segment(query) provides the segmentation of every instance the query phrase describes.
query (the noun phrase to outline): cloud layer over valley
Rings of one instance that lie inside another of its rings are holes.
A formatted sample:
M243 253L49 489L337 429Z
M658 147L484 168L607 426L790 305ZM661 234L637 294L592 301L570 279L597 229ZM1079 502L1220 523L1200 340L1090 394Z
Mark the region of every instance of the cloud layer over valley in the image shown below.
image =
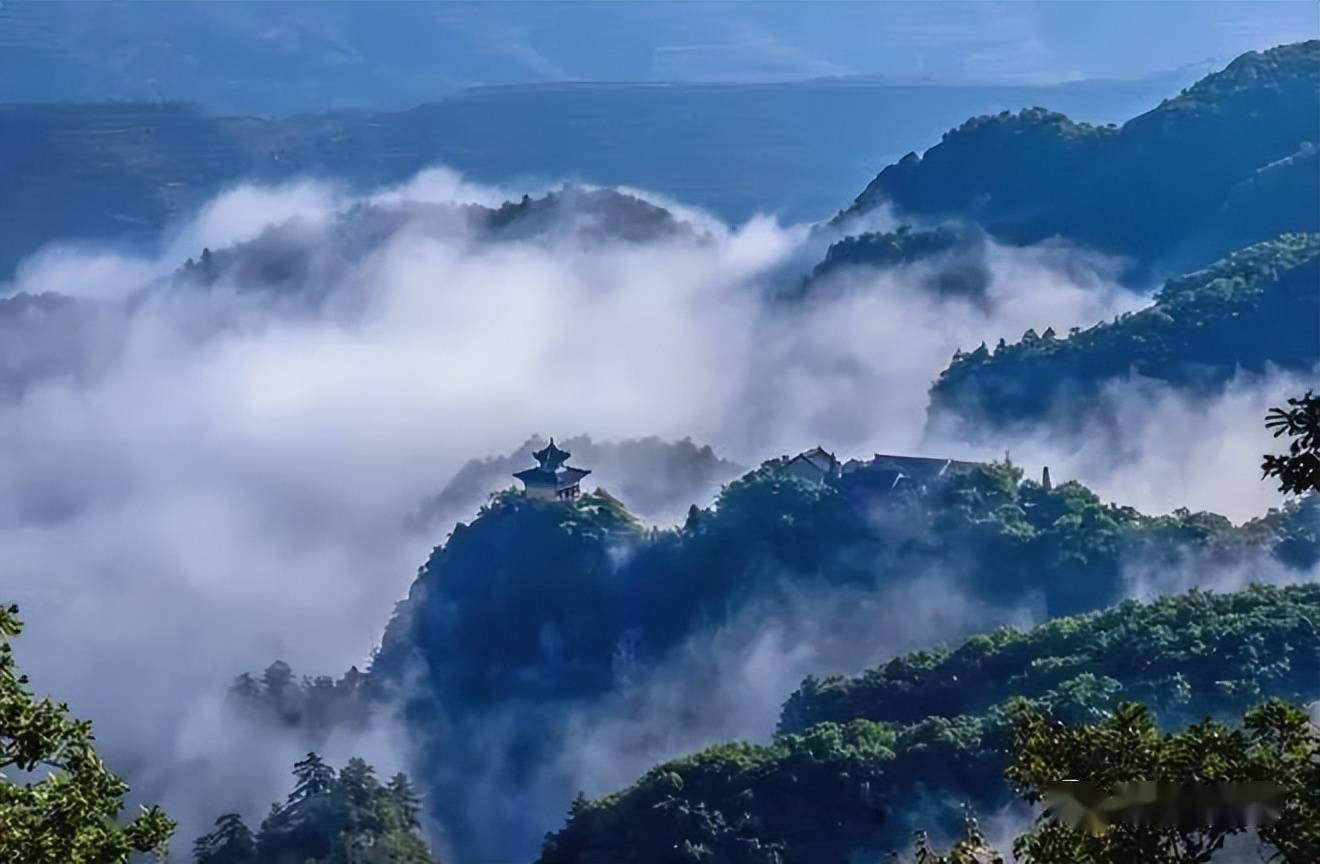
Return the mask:
M1159 513L1184 505L1248 519L1280 500L1255 467L1273 442L1260 423L1266 407L1305 387L1289 375L1236 380L1222 396L1196 402L1148 382L1119 382L1103 397L1116 432L1082 440L1049 435L972 446L925 437L926 390L955 351L1052 325L1060 333L1145 305L1146 298L1118 285L1118 263L1059 242L1021 249L987 242L985 298L941 296L924 288L923 264L837 274L837 291L800 304L772 299L819 261L829 234L758 218L736 227L676 206L665 216L638 200L590 190L567 190L539 209L481 210L521 196L473 185L441 168L364 199L320 183L232 189L174 230L158 257L136 258L109 250L52 246L21 268L7 295L57 292L75 303L44 312L11 295L1 306L0 394L1 595L19 602L30 627L16 648L34 680L95 721L104 753L147 796L163 795L188 833L225 808L257 815L279 794L297 745L275 739L259 744L225 723L219 694L233 675L283 657L298 671L336 673L366 660L394 606L448 526L419 529L415 514L471 458L513 452L531 435L691 439L744 466L820 444L845 456L887 452L998 459L1009 445L1014 461L1086 483L1109 499ZM585 746L565 755L560 776L597 776L601 789L635 776L638 764L718 738L768 733L766 719L803 673L841 671L984 624L985 609L952 605L858 654L844 643L894 602L876 596L819 600L858 626L822 627L831 611L772 615L801 629L783 635L740 619L686 647L687 655L574 722ZM748 687L717 725L687 728L665 693L694 686L695 672L733 656ZM639 747L629 716L672 717L674 736ZM404 761L384 728L351 745L385 766ZM930 573L908 590L949 600ZM640 480L621 468L600 481L612 490ZM994 623L1031 616L1024 610L1000 610ZM588 742L608 753L609 778ZM631 748L633 762L609 762Z

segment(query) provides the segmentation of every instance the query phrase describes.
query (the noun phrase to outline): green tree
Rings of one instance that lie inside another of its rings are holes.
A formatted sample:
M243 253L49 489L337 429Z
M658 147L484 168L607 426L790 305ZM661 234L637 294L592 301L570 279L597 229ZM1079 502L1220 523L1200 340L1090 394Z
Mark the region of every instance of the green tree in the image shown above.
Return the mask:
M393 776L386 787L399 814L403 827L408 830L413 830L419 827L418 817L420 810L420 800L406 774L400 772Z
M340 774L335 790L339 805L343 810L344 830L351 833L378 833L386 829L380 806L382 788L374 774L374 769L363 760L355 757L350 759Z
M1288 399L1288 408L1274 408L1267 414L1266 427L1272 430L1275 438L1286 436L1291 439L1287 453L1280 455L1272 454L1264 456L1262 462L1263 477L1278 477L1280 491L1293 494L1320 491L1320 399L1309 389L1303 397Z
M310 751L303 760L295 763L293 772L297 782L287 801L292 804L317 796L324 795L330 792L335 783L335 771L317 754Z
M261 827L256 840L257 853L253 863L266 864L434 864L435 860L419 832L417 798L407 777L399 773L386 787L377 780L374 769L363 760L352 757L338 774L317 754L312 753L294 765L295 788L283 805L275 805Z
M1023 708L1018 714L1013 763L1006 774L1027 802L1039 802L1043 786L1067 779L1089 780L1108 790L1123 781L1212 782L1266 780L1279 784L1285 804L1279 820L1258 830L1259 839L1273 849L1271 860L1293 864L1313 864L1320 859L1320 734L1301 708L1273 699L1248 712L1240 729L1209 720L1174 733L1160 733L1149 710L1135 702L1120 705L1109 720L1095 725L1064 726L1033 708ZM1044 813L1033 830L1014 841L1017 860L1034 864L1123 864L1136 860L1156 864L1198 864L1209 861L1230 836L1248 829L1225 824L1186 828L1116 823L1097 833L1054 821Z
M0 864L120 864L133 854L162 851L175 826L159 808L145 809L126 826L117 822L128 786L107 769L94 749L91 723L71 718L66 705L35 699L28 689L28 678L20 673L12 655L11 640L22 632L17 606L0 607Z
M1088 725L1065 725L1026 702L1017 708L1013 762L1006 774L1025 802L1040 803L1046 786L1065 780L1085 780L1097 784L1103 793L1112 791L1117 783L1140 780L1180 783L1267 780L1278 784L1284 800L1278 820L1255 829L1265 860L1285 864L1313 864L1320 859L1320 732L1302 709L1280 700L1271 700L1247 712L1240 729L1208 720L1174 733L1160 733L1149 710L1137 703L1123 703L1106 722ZM1046 810L1032 829L1014 840L1014 859L1021 864L1200 864L1212 861L1229 836L1252 830L1231 824L1179 827L1119 822L1090 831L1054 819ZM917 836L916 864L1002 864L1003 858L985 842L973 819L969 818L967 836L944 855L934 853L924 835Z
M256 864L256 847L254 835L238 814L223 814L216 820L214 830L197 839L194 844L194 859L197 864Z

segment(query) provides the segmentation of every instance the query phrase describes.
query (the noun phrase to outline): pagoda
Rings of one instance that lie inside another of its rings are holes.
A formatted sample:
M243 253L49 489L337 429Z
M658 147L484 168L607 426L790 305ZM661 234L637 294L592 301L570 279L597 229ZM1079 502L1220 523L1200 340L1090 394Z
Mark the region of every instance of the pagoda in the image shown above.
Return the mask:
M524 483L527 497L541 500L566 502L575 500L580 494L580 480L592 472L587 469L576 468L565 464L572 454L557 447L552 438L546 447L532 454L539 464L535 467L518 472L512 475Z

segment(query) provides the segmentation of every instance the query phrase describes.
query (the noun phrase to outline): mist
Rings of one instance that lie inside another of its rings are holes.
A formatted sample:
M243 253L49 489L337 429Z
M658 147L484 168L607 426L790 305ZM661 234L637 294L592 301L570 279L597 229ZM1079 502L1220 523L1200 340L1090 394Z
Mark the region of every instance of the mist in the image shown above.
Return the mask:
M817 259L829 237L764 217L731 227L695 210L671 206L678 228L650 233L588 218L570 195L553 219L525 235L491 240L455 215L455 206L518 199L439 169L369 196L354 196L326 181L232 189L174 228L156 256L136 257L112 249L53 245L25 263L4 294L60 292L89 310L80 328L47 331L63 362L18 370L14 391L1 402L0 585L30 625L15 651L37 685L95 722L101 749L145 799L163 801L188 841L224 808L257 817L283 793L298 742L255 734L226 721L220 696L232 676L282 658L299 671L333 673L365 664L393 607L445 530L409 518L471 458L513 452L531 435L589 435L600 441L688 437L745 466L820 444L844 457L882 452L986 459L1002 457L1000 448L926 437L927 388L955 351L1051 325L1061 332L1146 305L1148 298L1119 285L1120 263L1058 241L1024 249L988 243L985 298L940 297L922 288L922 265L840 274L828 297L792 308L770 298ZM941 601L919 617L892 620L893 596L828 597L817 606L754 610L701 637L602 704L565 717L575 743L527 795L558 824L566 785L597 793L631 780L642 766L716 740L769 735L781 701L806 673L855 670L897 652L999 623L1031 621L1030 609L984 609L940 587L941 574L924 574L903 591ZM1234 382L1222 396L1195 402L1148 382L1117 383L1106 396L1124 434L1087 442L1045 432L1012 448L1015 461L1089 484L1109 498L1159 513L1183 505L1248 519L1281 499L1255 476L1259 454L1271 448L1259 419L1302 381L1283 375ZM385 720L365 738L331 744L331 762L353 753L394 768L409 759ZM290 253L305 263L298 277L251 281L260 261ZM205 285L178 270L205 247L215 251L219 269ZM716 723L693 722L691 692L701 687L722 706ZM735 693L702 682L737 681Z

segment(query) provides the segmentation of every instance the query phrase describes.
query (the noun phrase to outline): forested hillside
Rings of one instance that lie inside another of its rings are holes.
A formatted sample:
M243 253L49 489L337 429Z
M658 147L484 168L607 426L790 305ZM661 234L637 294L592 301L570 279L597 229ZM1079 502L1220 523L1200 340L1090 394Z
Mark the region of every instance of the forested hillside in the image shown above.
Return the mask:
M1315 204L1316 142L1320 127L1320 41L1310 41L1243 55L1225 68L1119 127L1074 122L1063 114L1039 108L974 118L951 132L921 157L913 153L883 170L843 215L844 220L886 203L913 217L966 216L1003 241L1029 243L1056 236L1144 263L1165 262L1176 269L1203 264L1229 251L1285 231L1314 231L1320 228L1320 208Z
M1285 235L1235 252L1204 269L1168 280L1146 309L1061 336L1048 326L1042 332L1028 331L1019 342L958 354L931 388L930 422L972 436L987 428L1052 418L1084 423L1090 418L1084 409L1107 384L1133 376L1169 384L1188 393L1207 395L1241 372L1260 374L1272 368L1308 372L1320 361L1320 234Z
M775 462L730 483L710 509L692 508L684 525L674 530L645 529L614 499L598 494L569 509L502 492L469 524L458 524L445 545L435 550L386 633L372 671L379 675L401 674L411 656L423 658L437 695L471 704L503 699L512 687L524 698L589 693L611 685L615 648L626 633L636 660L654 660L699 622L764 593L783 591L788 587L872 586L938 562L960 574L958 586L999 604L1037 596L1050 614L1066 614L1108 605L1123 596L1125 569L1147 563L1175 563L1182 555L1210 566L1257 567L1268 561L1283 567L1308 568L1317 560L1316 503L1308 500L1239 527L1214 514L1181 512L1155 518L1100 499L1075 481L1047 490L1010 464L989 464L950 478L929 491L813 485L783 474Z
M311 745L336 723L362 724L372 701L400 699L420 758L419 776L433 791L434 812L467 854L488 854L493 821L511 845L528 830L527 814L478 812L470 777L512 788L552 766L575 729L575 716L636 684L635 677L684 657L684 646L753 608L761 626L801 626L814 598L879 595L917 574L948 573L945 588L1001 614L1019 606L1052 616L1100 608L1121 599L1138 573L1240 574L1234 578L1300 578L1320 557L1320 524L1310 499L1236 528L1221 516L1183 511L1155 518L1102 500L1080 484L1068 482L1047 489L1007 463L972 466L926 485L895 489L857 474L819 485L786 475L777 459L729 484L710 508L693 507L681 528L648 530L608 495L588 495L571 507L500 493L470 524L460 524L431 557L391 622L367 678L294 682L287 666L241 682L234 695L246 710L304 730ZM822 733L829 745L793 738L747 757L755 762L800 758L800 748L890 748L887 737L843 731ZM1099 695L1116 695L1106 675L1138 686L1131 674L1101 665L1094 672ZM863 633L839 628L853 658L871 656ZM683 698L696 698L706 673L691 672ZM1068 678L1039 675L1040 695ZM914 702L911 723L936 710ZM797 698L788 717L807 710Z
M1288 588L1254 587L1235 594L1216 595L1197 592L1053 621L1025 632L1007 629L973 637L953 651L930 650L900 657L857 678L810 680L786 703L781 734L768 744L727 744L656 767L631 787L597 800L574 802L566 827L547 836L541 864L588 864L624 861L681 862L700 852L723 862L806 862L836 864L906 846L912 828L956 826L962 801L990 813L1013 798L1002 777L1011 760L1014 706L1022 700L1066 723L1099 723L1123 700L1146 700L1167 727L1212 716L1230 719L1268 696L1308 703L1320 694L1320 585Z

